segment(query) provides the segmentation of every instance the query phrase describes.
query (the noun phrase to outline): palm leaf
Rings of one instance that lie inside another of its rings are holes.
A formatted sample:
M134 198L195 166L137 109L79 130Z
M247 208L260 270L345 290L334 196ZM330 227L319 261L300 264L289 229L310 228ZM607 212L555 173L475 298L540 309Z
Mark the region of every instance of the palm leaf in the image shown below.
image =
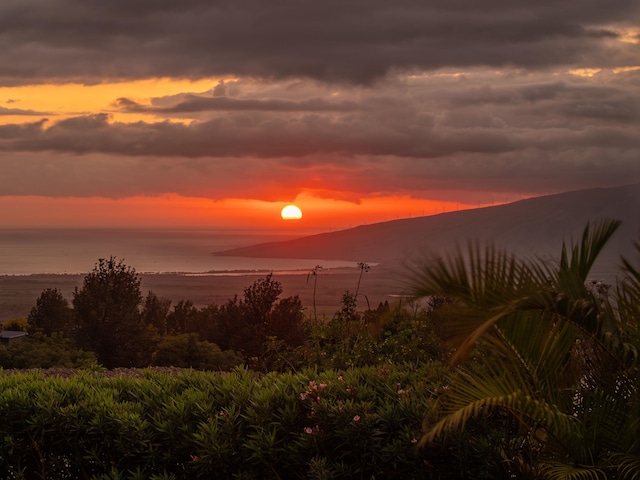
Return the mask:
M617 478L621 480L640 480L640 459L639 457L626 454L611 455L611 463L616 465Z
M417 297L432 296L454 297L466 307L467 311L459 311L457 316L450 319L449 329L465 336L458 344L452 363L459 363L465 360L479 339L485 335L502 319L532 302L531 292L537 292L546 281L546 276L541 276L525 262L519 261L515 257L488 245L483 251L477 244L469 243L465 253L459 247L454 254L438 258L414 272L414 278L410 286L412 294ZM543 308L536 304L535 308Z
M548 462L543 469L544 478L548 480L607 480L607 475L604 469L590 466L572 465L559 462Z
M621 224L619 220L604 219L594 224L588 223L583 231L580 241L571 246L571 257L569 258L566 244L563 241L562 252L560 262L560 272L571 272L576 275L583 285L597 258L606 244Z
M580 434L580 424L573 415L562 412L552 404L539 397L529 383L528 377L515 367L511 369L509 364L496 362L478 371L461 371L449 388L448 393L438 400L434 411L443 416L436 421L433 417L425 419L425 434L421 441L425 444L463 428L469 418L476 416L489 409L502 409L514 413L523 421L529 421L531 425L536 424L542 425L562 444Z
M521 312L503 321L498 329L503 344L509 348L514 356L518 358L522 368L526 369L539 394L544 394L548 400L561 401L558 392L562 392L568 386L575 383L579 373L571 354L572 350L575 345L576 330L571 324L564 322L553 322L538 312Z

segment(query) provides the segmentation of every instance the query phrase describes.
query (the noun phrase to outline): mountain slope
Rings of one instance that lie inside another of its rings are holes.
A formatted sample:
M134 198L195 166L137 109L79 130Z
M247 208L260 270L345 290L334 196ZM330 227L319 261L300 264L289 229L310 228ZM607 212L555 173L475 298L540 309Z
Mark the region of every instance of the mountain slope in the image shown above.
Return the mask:
M631 257L633 249L632 242L640 238L640 184L619 187L591 189L533 198L503 205L361 226L346 230L309 236L289 241L267 243L215 253L219 255L256 257L335 259L389 264L430 253L439 253L472 239L496 244L525 255L558 255L562 241L578 237L587 222L605 218L619 219L624 222L604 252L604 261L617 263L620 253Z

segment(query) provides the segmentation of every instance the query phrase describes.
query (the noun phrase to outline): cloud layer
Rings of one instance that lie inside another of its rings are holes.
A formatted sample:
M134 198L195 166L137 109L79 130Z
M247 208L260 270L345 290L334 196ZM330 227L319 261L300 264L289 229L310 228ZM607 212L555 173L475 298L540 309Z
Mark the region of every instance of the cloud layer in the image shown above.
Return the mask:
M124 91L99 110L65 115L20 107L20 102L1 98L0 151L3 159L0 195L98 196L113 197L174 193L215 198L236 197L288 201L304 190L322 196L356 201L367 196L408 195L418 198L437 198L453 191L481 201L476 191L536 194L580 188L640 182L640 37L640 3L630 0L567 0L515 2L509 0L323 1L147 1L15 0L0 4L0 81L6 86L77 82L87 84L159 77L211 79L211 90L135 99ZM126 115L140 115L137 121L126 121Z
M635 0L546 0L519 2L508 0L400 0L392 2L385 0L266 1L260 0L187 0L176 2L170 0L87 2L83 0L12 0L0 5L0 77L9 82L23 82L75 79L89 82L147 77L175 77L246 76L272 78L304 77L333 82L370 83L392 71L422 71L446 67L465 68L473 66L539 68L562 66L585 68L633 63L637 50L617 42L624 27L637 27L639 7Z

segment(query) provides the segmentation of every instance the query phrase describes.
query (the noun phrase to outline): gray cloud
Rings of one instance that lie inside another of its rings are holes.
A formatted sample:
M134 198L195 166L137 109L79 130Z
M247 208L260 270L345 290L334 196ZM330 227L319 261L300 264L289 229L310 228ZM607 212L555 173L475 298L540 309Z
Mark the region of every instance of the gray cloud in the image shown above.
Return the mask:
M616 41L618 34L611 26L633 26L639 17L639 3L633 0L567 0L516 2L508 0L477 1L473 0L402 0L391 2L384 0L328 0L321 2L290 0L267 2L260 0L226 1L185 0L180 2L112 0L108 2L88 2L81 0L22 0L3 2L0 6L0 77L6 83L38 83L46 81L68 81L99 82L108 79L127 79L157 76L204 77L234 75L270 78L306 77L325 81L369 84L390 72L431 70L449 67L460 68L479 66L501 67L510 66L533 69L557 66L585 67L632 64L638 53L638 46Z
M52 115L46 112L42 112L26 109L21 109L0 107L0 116L35 116Z
M157 195L168 192L214 198L238 197L285 200L303 191L356 201L367 196L396 195L443 199L455 191L458 199L481 202L478 191L540 194L570 189L640 182L640 70L613 70L637 65L640 45L620 41L621 30L638 26L640 4L634 0L543 0L524 2L505 0L369 0L312 2L304 0L176 1L158 0L89 2L78 0L13 0L0 3L0 81L7 85L78 81L86 83L161 76L211 79L211 90L144 99L124 94L100 111L59 120L48 113L0 107L0 116L19 115L39 117L0 125L2 164L0 195L101 196ZM586 79L566 72L577 68L602 69ZM125 123L126 113L147 119Z
M180 102L169 106L151 106L143 105L126 98L118 98L113 105L121 111L128 112L158 114L170 114L193 113L212 111L256 111L299 112L350 111L356 109L356 103L348 101L338 103L330 102L321 98L313 98L300 101L293 101L274 99L266 99L262 100L256 99L244 100L225 97L207 97L192 95L184 95Z
M640 146L637 131L640 108L636 89L622 84L590 82L569 76L550 82L543 76L533 79L530 74L503 80L480 76L476 78L429 77L403 84L390 83L376 90L344 89L335 101L319 98L315 87L299 88L311 96L307 99L288 99L287 84L267 86L274 98L259 101L260 92L254 84L237 86L238 98L204 96L188 94L173 98L169 105L164 99L155 99L150 106L122 98L114 102L122 111L152 113L168 117L162 122L111 123L107 113L79 116L52 123L40 121L27 124L0 126L0 149L6 151L49 151L74 154L97 153L139 156L172 157L300 157L327 155L325 162L332 163L332 156L392 156L414 158L437 158L469 153L490 155L534 149L548 151L593 147L605 151L623 148L635 150ZM188 125L169 121L171 114L192 115L195 121ZM255 98L249 98L242 92L249 92ZM639 77L640 71L630 73Z

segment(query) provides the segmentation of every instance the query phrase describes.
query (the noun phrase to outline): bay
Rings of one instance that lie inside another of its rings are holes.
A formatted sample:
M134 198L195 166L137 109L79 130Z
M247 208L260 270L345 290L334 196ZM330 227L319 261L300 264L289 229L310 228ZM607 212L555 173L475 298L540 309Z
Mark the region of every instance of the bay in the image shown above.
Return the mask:
M214 252L265 242L282 241L294 238L290 235L258 230L190 229L106 229L0 229L0 275L63 274L84 274L92 270L100 258L114 257L141 273L182 273L189 274L230 275L254 271L307 272L319 264L326 268L357 267L355 262L320 259L283 259L216 256Z

